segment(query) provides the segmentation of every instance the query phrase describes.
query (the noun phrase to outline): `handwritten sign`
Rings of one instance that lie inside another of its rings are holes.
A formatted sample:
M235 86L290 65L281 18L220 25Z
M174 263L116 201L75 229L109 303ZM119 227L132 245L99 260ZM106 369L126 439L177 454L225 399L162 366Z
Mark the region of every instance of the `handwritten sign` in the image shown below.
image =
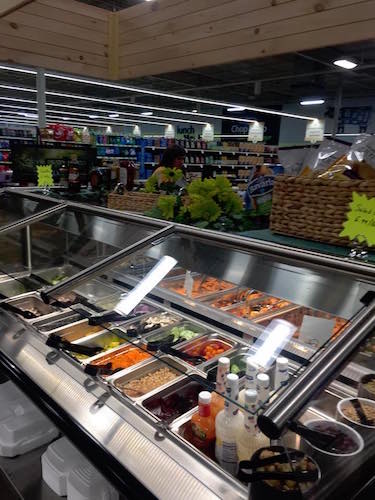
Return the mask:
M41 187L48 186L52 186L55 184L54 183L52 175L52 166L50 165L39 165L35 168L37 168L38 180L38 186Z
M360 243L367 242L368 247L369 246L375 245L375 196L369 199L364 193L363 195L353 192L353 200L350 204L350 209L347 214L347 218L343 225L344 229L340 234L341 237L349 237L350 241L355 239Z

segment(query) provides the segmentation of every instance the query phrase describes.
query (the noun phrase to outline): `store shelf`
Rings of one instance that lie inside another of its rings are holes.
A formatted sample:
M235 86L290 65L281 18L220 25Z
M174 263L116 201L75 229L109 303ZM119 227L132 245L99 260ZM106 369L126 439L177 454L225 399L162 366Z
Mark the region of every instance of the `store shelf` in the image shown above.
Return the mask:
M0 151L11 151L11 149L7 148L0 148Z
M136 159L135 157L131 157L113 156L97 156L97 158L102 159L124 159L129 160L136 161Z
M224 149L222 150L204 149L188 148L183 148L188 152L201 152L201 154L210 153L215 153L227 155L241 155L250 156L248 155L255 156L268 156L273 157L279 155L276 153L263 152L243 151L234 151ZM156 146L145 146L145 149L149 149L154 150L158 149L161 150L166 149L166 147Z
M36 140L36 137L31 137L33 138L28 137L24 137L6 136L0 136L0 139L4 139L19 140L28 140L32 141Z
M4 161L0 160L0 164L12 164L12 161Z
M98 147L113 147L130 148L138 148L142 147L140 145L126 144L106 144L96 143L95 145Z

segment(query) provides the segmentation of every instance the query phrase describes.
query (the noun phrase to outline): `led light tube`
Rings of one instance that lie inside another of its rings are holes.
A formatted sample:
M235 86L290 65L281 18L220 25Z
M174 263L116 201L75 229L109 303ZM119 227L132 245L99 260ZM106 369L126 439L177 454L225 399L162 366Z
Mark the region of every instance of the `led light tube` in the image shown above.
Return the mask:
M121 298L114 310L119 313L126 316L141 302L144 298L170 271L177 264L177 260L169 256L164 256L135 287L134 289L130 291L127 295Z

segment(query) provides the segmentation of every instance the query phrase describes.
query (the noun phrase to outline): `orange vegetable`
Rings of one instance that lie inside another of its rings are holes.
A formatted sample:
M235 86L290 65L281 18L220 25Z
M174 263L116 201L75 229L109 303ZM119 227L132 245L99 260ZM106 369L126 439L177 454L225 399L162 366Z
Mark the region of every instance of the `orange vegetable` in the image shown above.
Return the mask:
M146 352L136 348L128 348L125 350L118 351L115 353L110 354L112 355L102 357L92 363L92 364L101 366L106 364L110 362L112 365L112 370L121 369L125 369L150 357L150 355Z

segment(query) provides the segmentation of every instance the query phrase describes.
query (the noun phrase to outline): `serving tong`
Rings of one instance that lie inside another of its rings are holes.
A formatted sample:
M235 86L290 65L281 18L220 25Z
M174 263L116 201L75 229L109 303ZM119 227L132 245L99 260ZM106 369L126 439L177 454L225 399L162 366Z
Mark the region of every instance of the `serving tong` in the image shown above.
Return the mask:
M2 302L0 305L2 308L10 312L12 312L21 316L26 319L33 319L39 317L33 313L32 312L27 310L23 310L7 302Z
M314 470L281 472L275 471L256 471L260 468L277 463L281 464L288 463L293 467L294 464L302 460L306 455L302 451L296 450L290 450L286 451L283 447L269 447L270 451L279 451L280 454L265 458L261 458L257 457L249 461L240 461L238 477L242 482L250 483L265 480L277 480L301 482L313 482L319 479L319 472L317 468Z
M359 419L361 424L369 426L373 426L375 423L374 419L368 418L365 413L361 404L361 403L358 398L352 398L354 399L350 399L350 403L354 409Z
M161 340L157 340L153 341L147 343L147 349L152 352L155 352L159 350L164 353L172 355L176 357L185 361L191 362L195 365L206 362L206 358L202 356L194 356L189 354L173 348L172 346L178 342L174 342L174 335L170 335L165 338Z
M74 344L68 341L64 340L61 336L51 333L48 337L46 344L47 346L52 347L56 349L66 350L74 353L86 355L91 357L97 354L103 350L100 346L87 346L78 344Z
M302 437L308 441L312 445L318 448L325 450L334 450L334 445L336 440L341 437L338 435L334 435L312 429L298 422L291 421L288 425L289 429Z

